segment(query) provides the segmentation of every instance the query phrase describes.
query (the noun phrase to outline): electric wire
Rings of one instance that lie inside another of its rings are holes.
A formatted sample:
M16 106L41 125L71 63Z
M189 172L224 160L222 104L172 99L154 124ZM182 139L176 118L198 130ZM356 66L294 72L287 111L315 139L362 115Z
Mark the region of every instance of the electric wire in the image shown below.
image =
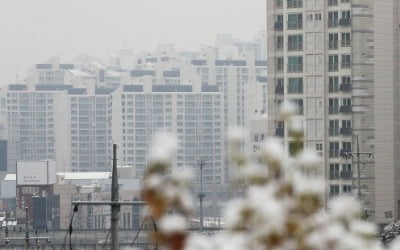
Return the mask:
M107 243L109 236L111 232L111 230L109 229L107 234L106 237L106 238L103 244L102 249L103 250L105 247Z

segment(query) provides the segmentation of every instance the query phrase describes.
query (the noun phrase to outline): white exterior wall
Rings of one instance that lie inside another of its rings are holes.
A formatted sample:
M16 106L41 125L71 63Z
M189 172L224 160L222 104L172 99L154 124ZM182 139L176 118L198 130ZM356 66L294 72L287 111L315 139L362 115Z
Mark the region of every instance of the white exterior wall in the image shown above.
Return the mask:
M375 69L374 73L375 115L375 127L380 128L375 130L375 186L376 222L379 224L386 224L399 220L399 214L398 206L399 196L399 167L400 163L399 154L399 113L398 109L399 95L399 32L398 28L399 14L399 1L395 0L383 0L379 1L374 1L374 15L375 19L374 28Z
M354 156L353 160L343 157L345 152L356 152L356 133L360 138L360 148L362 152L373 152L373 122L372 76L373 68L368 56L372 53L370 47L364 43L373 39L371 33L372 17L369 13L372 9L372 1L337 1L337 5L328 6L328 1L316 0L303 0L301 6L295 7L287 7L288 1L282 1L283 6L279 7L274 4L278 1L267 1L268 59L268 104L269 134L283 136L286 146L291 142L291 138L287 136L287 125L276 119L280 104L284 101L293 101L302 102L302 113L293 118L304 125L304 146L317 149L323 160L323 173L328 182L326 196L330 197L345 193L350 187L354 193L358 187L352 182L352 178L357 175L356 160ZM362 158L363 168L361 185L363 206L373 218L374 211L373 186L373 161ZM289 49L289 36L302 35L302 49ZM293 14L302 14L302 25L298 28L289 28L289 16ZM296 72L289 64L290 57L302 57L302 69ZM289 86L289 81L295 78L302 78L302 90L298 91ZM329 14L336 12L338 17L336 22L328 22ZM352 39L347 44L342 37L343 33L348 33ZM277 64L279 58L283 59L283 70L278 69ZM346 84L344 77L349 77L351 85L347 88L342 84ZM350 64L345 64L344 56L350 55ZM351 19L347 20L341 15L350 12ZM283 37L283 43L278 47L278 37ZM330 59L337 57L336 64L330 64ZM336 34L338 39L330 39L330 34ZM350 177L347 169L351 165ZM332 84L337 77L337 85ZM346 128L350 128L350 133L346 132ZM278 22L280 15L282 23ZM350 127L344 126L350 122Z

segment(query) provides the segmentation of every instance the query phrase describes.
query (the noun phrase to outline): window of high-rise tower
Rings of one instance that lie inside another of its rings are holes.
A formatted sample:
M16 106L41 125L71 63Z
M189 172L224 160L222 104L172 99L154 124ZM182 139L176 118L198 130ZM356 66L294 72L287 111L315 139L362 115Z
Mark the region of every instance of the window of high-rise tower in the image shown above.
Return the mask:
M287 0L287 8L302 8L303 6L303 0Z
M301 56L289 56L288 59L288 72L291 73L302 72L303 70L303 57Z
M332 50L338 49L338 34L336 33L331 33L328 35L329 41L328 47L331 51Z
M338 63L339 65L338 59L338 55L329 55L328 58L328 71L331 72L338 71L339 66Z
M303 78L289 78L288 81L288 93L303 93Z
M351 67L351 55L347 54L343 54L345 55L341 55L341 68L343 69L347 69Z
M333 12L328 12L328 27L330 28L334 28L338 26L338 12L336 11L331 11Z
M291 30L302 29L303 25L303 17L302 13L291 13L293 14L288 14L288 29Z
M337 6L338 4L338 0L328 0L328 6Z
M351 34L348 32L344 32L346 33L341 33L341 46L344 47L349 47L351 44Z
M297 35L289 35L288 38L288 51L299 51L303 50L303 35L299 34Z

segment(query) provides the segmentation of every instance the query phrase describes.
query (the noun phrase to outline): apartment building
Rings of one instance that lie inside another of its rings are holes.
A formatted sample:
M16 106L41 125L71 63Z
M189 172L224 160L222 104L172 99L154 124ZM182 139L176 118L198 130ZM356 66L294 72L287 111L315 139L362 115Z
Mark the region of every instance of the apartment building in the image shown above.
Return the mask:
M112 106L111 93L114 89L106 89L74 88L68 89L69 114L67 114L70 120L69 124L70 138L68 138L70 143L70 170L75 172L82 171L106 171L111 169L112 141L111 129L112 117Z
M282 137L285 144L290 149L291 139L287 132L287 124L277 118L277 114L280 104L286 100L299 106L299 111L293 120L304 128L304 146L316 149L322 157L325 177L328 183L326 193L327 199L344 194L360 194L364 211L372 221L375 215L374 196L374 160L372 156L374 152L374 122L373 75L373 1L367 0L276 0L267 2L268 66L268 102L269 134ZM357 184L358 169L360 169L360 188ZM356 151L364 153L356 155Z
M45 85L64 85L64 77L67 70L71 70L75 68L75 64L66 64L60 63L60 59L57 57L52 57L48 62L35 64L33 67L28 70L27 75L27 83L34 85L38 84Z
M118 158L120 164L132 166L136 169L137 176L141 177L145 174L153 134L162 131L168 131L176 134L179 143L176 161L177 169L189 169L196 176L194 190L199 193L200 187L200 176L203 175L203 183L205 196L204 203L204 214L210 216L215 216L219 215L227 189L228 173L226 166L224 165L225 159L223 112L223 96L216 85L203 86L181 85L123 85L112 94L113 104L113 140L118 146ZM200 162L204 162L202 174L200 168Z
M109 162L111 158L111 98L109 89L97 89L75 88L70 85L41 85L31 86L19 84L17 85L9 85L6 94L7 98L8 148L8 171L14 171L16 160L56 160L58 171L104 171L109 169Z

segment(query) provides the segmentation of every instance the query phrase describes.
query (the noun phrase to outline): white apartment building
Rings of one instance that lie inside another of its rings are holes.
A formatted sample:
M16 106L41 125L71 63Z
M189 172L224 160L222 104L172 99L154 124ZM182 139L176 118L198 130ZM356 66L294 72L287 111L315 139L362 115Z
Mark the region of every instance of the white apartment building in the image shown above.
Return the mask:
M223 97L223 108L222 119L224 130L231 126L242 126L251 127L249 114L253 114L256 108L259 114L266 114L267 106L267 95L266 60L256 60L253 53L245 54L233 59L217 59L217 52L212 48L197 56L199 58L190 60L183 58L177 59L176 53L171 52L159 52L152 54L147 54L142 57L137 65L136 69L130 71L130 78L125 80L124 82L136 85L142 85L148 88L155 85L176 86L193 86L194 89L203 87L216 85L222 93ZM226 176L229 178L229 170L228 161L224 162ZM254 102L258 105L248 105Z
M106 89L74 88L68 89L69 114L65 114L69 117L69 125L70 137L68 141L70 142L70 170L75 172L84 171L106 171L111 169L112 143L112 136L111 132L112 122L112 104L111 95L112 89Z
M28 70L26 82L33 85L39 84L44 85L64 85L64 78L66 70L71 70L75 68L75 64L66 64L60 63L60 59L57 57L53 57L48 62L44 63L35 64L32 68Z
M98 89L74 88L70 85L41 85L31 86L19 84L20 85L9 85L6 93L7 97L8 149L8 170L15 170L15 164L17 160L56 160L58 171L104 171L110 168L111 147L112 142L111 135L111 89Z
M304 146L316 149L322 157L325 177L328 182L326 193L327 198L343 194L358 193L357 177L358 161L356 152L362 152L360 156L360 191L363 208L371 219L375 219L374 179L374 159L367 156L374 153L373 58L373 28L372 4L377 1L364 0L267 0L268 65L268 98L269 134L282 137L290 150L291 139L287 132L287 125L276 116L280 105L285 100L299 105L299 112L294 119L304 127ZM357 147L357 135L359 139L359 151Z
M224 184L227 180L225 176L223 167L224 157L224 129L222 120L223 114L223 97L217 86L204 86L200 90L190 85L154 85L150 86L136 85L124 85L113 93L113 113L115 114L113 128L114 139L119 146L119 164L135 166L138 176L144 176L152 135L158 131L170 131L178 136L179 146L177 161L178 168L190 167L194 169L198 168L198 161L202 159L206 162L204 174L204 182L211 184Z
M168 131L177 135L178 143L178 152L176 160L177 169L189 169L196 175L195 192L199 192L200 182L200 168L199 164L202 160L205 164L202 171L205 197L204 202L204 212L206 216L218 217L225 198L228 179L228 174L224 164L225 160L223 112L223 95L219 90L218 86L166 85L123 85L112 94L113 104L113 141L119 145L118 158L120 164L132 166L136 169L137 176L142 177L146 171L150 148L153 135L159 131Z

